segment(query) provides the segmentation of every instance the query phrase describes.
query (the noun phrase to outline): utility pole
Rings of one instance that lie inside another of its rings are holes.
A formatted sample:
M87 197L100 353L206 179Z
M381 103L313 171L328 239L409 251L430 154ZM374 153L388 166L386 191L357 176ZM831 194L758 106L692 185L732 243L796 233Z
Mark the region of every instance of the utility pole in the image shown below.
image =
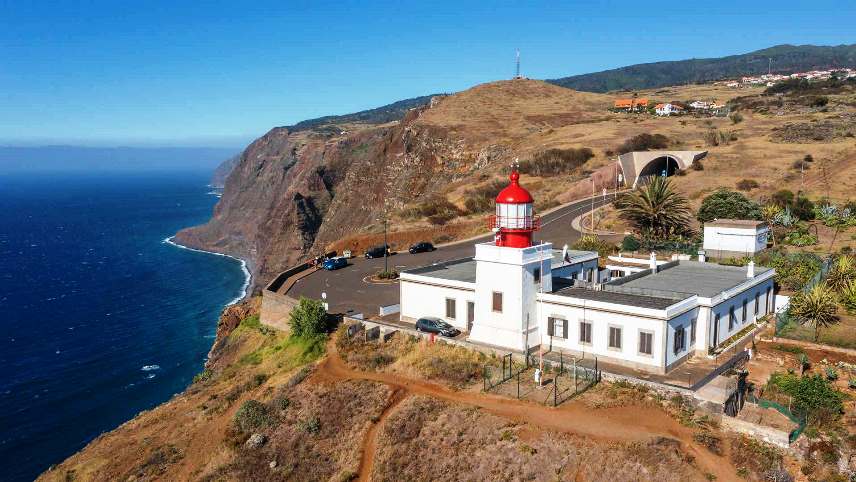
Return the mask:
M593 234L595 229L594 222L594 209L595 187L595 182L593 173L591 178L592 182L592 195L591 199L590 222L591 222L590 227Z
M518 48L516 51L516 68L515 79L519 79L521 78L520 69L520 52Z
M384 271L388 273L389 272L388 267L388 261L389 249L387 235L387 224L388 222L386 208L384 211L383 226L384 224L384 267L385 265Z

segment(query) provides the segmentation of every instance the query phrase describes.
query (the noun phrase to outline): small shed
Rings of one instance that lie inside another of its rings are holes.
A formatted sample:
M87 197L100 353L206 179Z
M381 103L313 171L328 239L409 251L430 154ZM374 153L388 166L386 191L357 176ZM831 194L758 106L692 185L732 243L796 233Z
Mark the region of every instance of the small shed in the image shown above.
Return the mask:
M769 232L769 228L764 222L755 220L719 219L705 223L703 232L704 236L703 247L707 255L719 258L751 256L758 252L766 249Z

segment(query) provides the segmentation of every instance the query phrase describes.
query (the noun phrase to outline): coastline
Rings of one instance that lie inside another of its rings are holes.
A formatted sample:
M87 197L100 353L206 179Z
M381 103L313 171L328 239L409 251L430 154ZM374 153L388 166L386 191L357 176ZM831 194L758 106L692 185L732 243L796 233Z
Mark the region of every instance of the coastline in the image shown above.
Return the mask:
M235 305L246 298L253 277L247 267L247 262L244 260L235 256L186 246L174 241L175 235L166 238L161 242L186 250L231 258L239 262L245 278L241 290L241 294L231 301L227 303L224 307Z

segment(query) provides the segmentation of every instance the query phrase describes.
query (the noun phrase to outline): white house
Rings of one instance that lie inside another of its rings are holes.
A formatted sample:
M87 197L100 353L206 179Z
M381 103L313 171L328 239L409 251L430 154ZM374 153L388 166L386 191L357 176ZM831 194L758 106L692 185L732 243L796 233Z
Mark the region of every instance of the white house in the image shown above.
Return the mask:
M655 109L656 114L662 116L667 116L673 114L677 114L682 113L684 109L677 105L669 103L659 103L661 104L656 104Z
M648 268L604 283L598 281L598 256L595 252L554 250L551 243L531 245L532 233L539 225L531 210L531 196L517 184L518 174L514 172L511 185L497 197L497 215L491 219L496 235L495 241L475 245L475 256L403 271L400 280L401 321L410 322L428 316L440 318L466 332L469 341L518 352L539 348L597 357L604 361L654 373L666 373L694 354L707 354L759 317L774 311L773 269L753 266L738 267L688 260L658 262L652 252Z
M703 231L704 237L703 248L709 256L724 258L725 257L739 257L750 256L766 248L770 228L763 221L748 220L718 219L711 222L705 223Z

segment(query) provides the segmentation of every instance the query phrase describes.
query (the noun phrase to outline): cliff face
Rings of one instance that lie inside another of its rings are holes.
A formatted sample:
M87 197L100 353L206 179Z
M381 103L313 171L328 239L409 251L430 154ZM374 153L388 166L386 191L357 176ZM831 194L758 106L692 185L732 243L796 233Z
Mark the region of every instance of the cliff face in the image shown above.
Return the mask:
M453 96L434 98L428 105L410 110L401 121L378 125L356 124L290 132L285 128L275 128L247 147L225 183L223 196L208 224L180 231L177 241L198 248L235 255L247 260L257 289L283 270L310 255L322 253L327 245L377 223L385 211L394 212L411 202L455 182L468 179L491 166L506 166L517 152L526 151L529 145L541 145L537 134L552 124L570 124L587 118L585 106L604 100L594 94L582 94L536 81L523 80L482 85Z
M241 155L236 155L224 161L217 167L212 175L211 182L211 186L215 188L222 188L225 186L225 182L228 177L241 160Z

